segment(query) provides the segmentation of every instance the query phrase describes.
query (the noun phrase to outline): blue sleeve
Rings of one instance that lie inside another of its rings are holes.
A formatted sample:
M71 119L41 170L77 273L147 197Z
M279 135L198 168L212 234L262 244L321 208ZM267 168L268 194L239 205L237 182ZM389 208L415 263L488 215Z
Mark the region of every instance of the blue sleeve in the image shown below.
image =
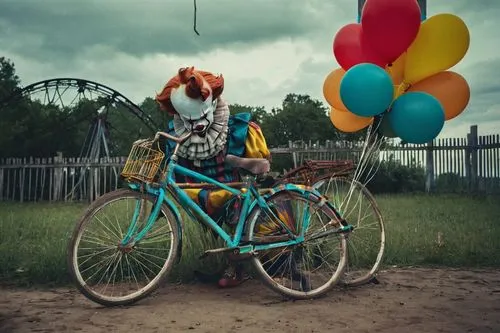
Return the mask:
M230 116L228 124L229 128L228 139L228 149L227 153L237 156L243 156L245 151L245 144L247 137L249 124L251 117L251 113L239 113L234 115Z

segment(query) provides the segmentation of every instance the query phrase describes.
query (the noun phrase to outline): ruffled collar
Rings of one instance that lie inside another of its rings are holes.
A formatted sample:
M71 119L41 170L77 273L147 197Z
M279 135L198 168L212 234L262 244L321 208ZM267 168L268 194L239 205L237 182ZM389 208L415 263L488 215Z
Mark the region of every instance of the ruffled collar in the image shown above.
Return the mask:
M214 112L214 119L208 130L203 138L198 136L189 138L184 144L180 146L177 153L181 157L190 160L205 160L216 156L225 148L228 134L228 124L230 113L229 108L227 103L219 97L217 102L217 106ZM174 129L177 136L181 136L187 131L182 120L179 115L175 114L173 119L174 123Z

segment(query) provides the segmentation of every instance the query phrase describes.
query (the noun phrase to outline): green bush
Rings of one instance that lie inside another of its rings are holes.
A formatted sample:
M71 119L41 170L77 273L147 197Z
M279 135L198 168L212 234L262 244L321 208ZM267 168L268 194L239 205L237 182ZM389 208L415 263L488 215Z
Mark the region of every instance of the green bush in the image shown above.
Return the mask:
M374 193L400 193L421 192L425 190L425 169L415 163L410 166L406 166L391 158L387 161L383 161L372 179L367 185L369 190Z
M283 173L283 170L288 170L293 168L293 159L292 154L273 154L272 157L271 167L271 171L279 173Z
M440 192L457 193L463 192L467 190L467 185L466 178L460 176L460 175L453 173L443 173L437 177L435 185L436 190Z

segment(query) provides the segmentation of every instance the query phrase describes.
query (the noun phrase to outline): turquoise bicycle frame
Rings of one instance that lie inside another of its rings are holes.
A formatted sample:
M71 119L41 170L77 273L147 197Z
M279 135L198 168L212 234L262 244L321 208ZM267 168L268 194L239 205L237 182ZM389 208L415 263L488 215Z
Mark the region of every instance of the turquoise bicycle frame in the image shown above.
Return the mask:
M134 190L144 190L157 198L145 227L137 233L137 221L142 203L137 203L132 222L122 242L122 246L140 241L153 225L157 218L163 203L167 205L175 215L180 238L179 247L182 247L182 229L180 213L177 207L166 193L170 193L176 202L186 210L194 219L203 223L213 230L224 240L227 250L237 249L238 254L254 253L253 252L294 245L304 241L304 232L308 227L310 216L306 213L301 235L294 235L292 231L276 217L290 236L290 240L257 244L242 244L242 238L247 218L256 205L274 214L267 205L266 198L280 190L284 190L306 194L311 194L321 197L320 193L311 187L306 190L292 184L279 185L276 189L271 189L270 194L261 195L256 188L253 181L248 178L241 190L237 189L179 165L174 159L170 159L166 167L165 180L158 186L152 186L148 184L128 183L129 187ZM234 234L232 236L224 230L176 183L174 177L175 173L190 177L202 182L216 186L242 198L243 202ZM343 227L338 230L343 231Z

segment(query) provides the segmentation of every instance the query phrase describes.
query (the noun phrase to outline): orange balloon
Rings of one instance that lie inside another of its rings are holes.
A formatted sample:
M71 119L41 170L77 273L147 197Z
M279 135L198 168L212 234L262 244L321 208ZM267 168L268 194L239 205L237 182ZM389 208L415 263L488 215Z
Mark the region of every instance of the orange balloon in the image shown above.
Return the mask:
M329 105L339 110L343 111L347 111L347 109L343 103L340 96L340 83L345 73L345 70L341 68L337 68L330 73L326 78L323 85L323 94L325 98Z
M443 71L420 81L411 86L407 91L417 91L429 93L440 101L445 113L445 119L448 120L455 118L464 111L470 100L470 88L464 77L457 73L450 71Z
M386 66L385 69L392 79L394 85L400 85L402 82L404 78L405 63L406 57L406 53L405 51L402 55L391 64Z
M330 119L333 125L340 131L350 133L358 131L363 129L370 125L374 121L374 117L361 117L356 115L349 111L338 110L332 107L330 113Z

